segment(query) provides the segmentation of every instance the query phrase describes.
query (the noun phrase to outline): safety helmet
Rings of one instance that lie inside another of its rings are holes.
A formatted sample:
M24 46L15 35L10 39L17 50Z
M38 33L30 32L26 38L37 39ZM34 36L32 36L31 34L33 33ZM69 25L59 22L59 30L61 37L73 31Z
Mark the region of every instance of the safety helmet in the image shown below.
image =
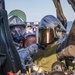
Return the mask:
M46 43L47 44L53 41L53 40L56 36L55 31L65 31L65 29L61 23L58 19L51 15L46 15L48 16L43 17L41 21L40 20L39 28L39 32L40 42L41 44L45 44Z
M8 18L8 22L10 26L10 27L15 26L24 26L25 28L26 24L20 17L13 15L15 16L12 16Z
M9 18L8 20L10 28L13 39L15 42L20 42L20 40L23 40L23 35L24 29L26 25L25 22L19 17L14 15L10 17Z
M34 31L33 27L30 23L29 21L26 25L26 28L24 30L24 38L26 38L28 36L32 35L36 35L34 32Z

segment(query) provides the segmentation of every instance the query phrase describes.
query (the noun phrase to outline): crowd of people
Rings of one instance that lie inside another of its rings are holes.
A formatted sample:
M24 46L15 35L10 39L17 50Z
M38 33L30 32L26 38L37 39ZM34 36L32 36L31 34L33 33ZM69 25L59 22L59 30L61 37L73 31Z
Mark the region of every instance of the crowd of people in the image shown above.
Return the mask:
M64 63L65 67L64 65L63 67L65 68L60 67L58 64L60 64L63 61L62 60L67 58L68 57L75 57L75 43L71 45L69 43L69 45L67 44L68 42L69 41L71 42L72 41L71 39L69 40L69 37L71 35L67 35L66 30L60 21L55 17L51 15L46 15L46 16L42 18L40 22L34 23L33 27L30 23L23 22L22 19L17 16L13 16L9 18L10 31L11 31L12 38L14 42L16 48L18 52L21 59L21 62L24 69L26 69L26 66L29 64L33 72L34 71L35 71L39 73L48 72L49 72L53 71L55 74L57 70L57 73L61 75L65 75L63 71L66 71L67 70L66 67L68 68L69 65L66 66L66 64ZM52 64L54 64L57 63L55 66ZM52 73L52 75L56 75L54 74ZM74 66L75 65L71 66L74 67ZM54 67L52 67L53 65ZM54 71L55 69L55 73ZM69 75L68 73L67 75Z

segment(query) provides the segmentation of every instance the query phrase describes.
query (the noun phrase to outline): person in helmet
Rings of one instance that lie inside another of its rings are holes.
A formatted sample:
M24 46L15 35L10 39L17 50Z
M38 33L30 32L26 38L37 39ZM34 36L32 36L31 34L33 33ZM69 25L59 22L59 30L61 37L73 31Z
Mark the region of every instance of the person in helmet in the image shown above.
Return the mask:
M32 64L33 61L32 56L35 52L36 54L39 49L38 45L36 43L36 35L32 25L29 23L27 23L26 28L24 29L24 33L23 37L24 35L23 47L23 49L22 47L19 51L18 49L19 56L20 56L23 68L25 69L25 65Z
M28 22L24 31L24 46L25 48L31 45L31 44L35 44L36 42L36 35L32 25L29 23Z
M51 15L46 15L48 16L43 17L41 21L40 22L39 27L39 31L40 43L39 41L40 44L45 46L45 49L43 51L39 51L35 54L33 55L34 63L34 64L38 66L37 72L44 72L42 71L50 72L51 70L52 64L57 61L59 60L57 59L62 59L60 58L67 56L65 57L71 56L75 56L75 50L73 50L75 46L73 46L72 50L68 49L69 47L68 48L66 47L67 50L63 49L65 48L60 48L64 46L65 45L61 43L65 43L66 45L67 46L68 46L66 40L68 36L65 37L66 33L65 34L66 31L62 24L61 23L58 19ZM35 69L35 66L33 66L33 70L37 71ZM72 40L70 42L73 40L69 39Z
M24 29L26 24L25 23L20 17L14 15L10 17L8 21L9 22L11 34L13 39L16 45L17 44L18 45L23 43L23 39L24 39L23 35Z
M36 65L37 65L39 66L37 70L39 71L42 70L49 72L51 69L51 65L56 61L57 61L56 53L57 41L58 38L56 34L56 29L59 30L57 29L64 31L65 31L64 27L62 27L62 26L59 20L58 20L54 17L50 15L46 16L41 20L41 21L39 25L39 32L35 32L38 34L38 38L39 38L38 44L37 45L36 38L36 37L33 32L34 32L31 25L29 24L27 25L25 30L24 31L24 35L25 39L24 44L24 48L20 50L19 51L20 58L22 59L22 63L24 66L24 61L27 59L32 62L33 62L34 59L34 64L37 64L35 65L32 65L32 69L35 70ZM40 49L38 48L43 48L43 49L45 48L45 49L46 50L38 50ZM37 49L34 47L38 46ZM33 57L30 56L34 55L33 56ZM43 45L44 47L42 47ZM48 46L46 47L48 48L46 48L45 47ZM58 26L59 25L61 26Z
M33 34L29 34L28 36L24 38L24 46L25 48L31 45L32 44L36 43L36 36Z
M38 43L31 44L27 46L25 45L26 48L24 48L21 50L19 52L20 57L24 66L25 66L23 61L27 58L27 60L28 58L30 62L31 60L32 65L31 67L33 71L35 71L39 72L39 73L44 71L46 72L50 72L52 67L52 64L58 60L58 57L60 60L60 57L66 54L69 54L65 56L69 56L70 53L72 57L73 55L74 57L75 53L71 54L68 50L66 51L65 49L64 53L62 49L61 51L61 48L60 44L61 44L67 39L65 38L64 40L64 33L66 36L65 31L65 29L62 25L60 21L58 19L51 15L48 15L46 16L40 21L39 28L38 37L39 35L39 43L37 44ZM40 45L43 45L45 49L43 50L39 50L40 46L41 47ZM63 41L61 42L57 40L62 39ZM33 56L31 59L27 57L31 57L32 54ZM59 46L60 48L58 48ZM57 50L59 49L59 51ZM29 33L29 30L28 31Z
M65 29L59 20L55 18L55 17L51 15L46 15L48 16L43 17L41 21L40 20L39 29L39 34L38 32L39 36L39 44L45 46L45 49L41 51L37 51L39 52L36 54L34 54L33 59L34 59L34 63L39 66L38 71L43 70L43 71L47 71L47 72L51 71L51 67L54 62L57 61L56 50L58 43L58 39L61 37L58 37L56 33L58 29L59 30L62 31L60 32L65 31Z

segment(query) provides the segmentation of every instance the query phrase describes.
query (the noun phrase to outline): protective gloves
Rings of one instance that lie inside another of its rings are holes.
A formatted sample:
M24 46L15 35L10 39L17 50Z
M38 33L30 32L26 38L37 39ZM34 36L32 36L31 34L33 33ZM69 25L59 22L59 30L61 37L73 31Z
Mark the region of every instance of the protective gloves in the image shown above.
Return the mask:
M37 44L33 44L27 47L28 48L23 48L19 50L18 51L19 55L21 59L21 62L24 69L25 67L25 60L29 59L28 60L29 62L33 62L33 58L32 60L31 55L33 55L33 54L38 52L39 49Z

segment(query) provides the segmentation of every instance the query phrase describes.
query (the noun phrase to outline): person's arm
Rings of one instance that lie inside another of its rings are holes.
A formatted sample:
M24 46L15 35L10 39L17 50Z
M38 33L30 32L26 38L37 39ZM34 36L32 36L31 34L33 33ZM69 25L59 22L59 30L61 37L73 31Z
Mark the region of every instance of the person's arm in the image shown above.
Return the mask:
M27 59L29 62L33 62L33 58L32 60L31 55L33 55L33 54L38 52L39 49L37 44L33 44L27 47L28 48L23 48L19 50L18 49L19 57L20 55L22 65L25 70L26 65L25 67L26 63L25 65Z
M28 48L23 48L18 51L18 52L20 56L20 57L25 59L26 57L30 55L30 56L35 53L37 53L39 49L37 44L33 44L27 47Z

